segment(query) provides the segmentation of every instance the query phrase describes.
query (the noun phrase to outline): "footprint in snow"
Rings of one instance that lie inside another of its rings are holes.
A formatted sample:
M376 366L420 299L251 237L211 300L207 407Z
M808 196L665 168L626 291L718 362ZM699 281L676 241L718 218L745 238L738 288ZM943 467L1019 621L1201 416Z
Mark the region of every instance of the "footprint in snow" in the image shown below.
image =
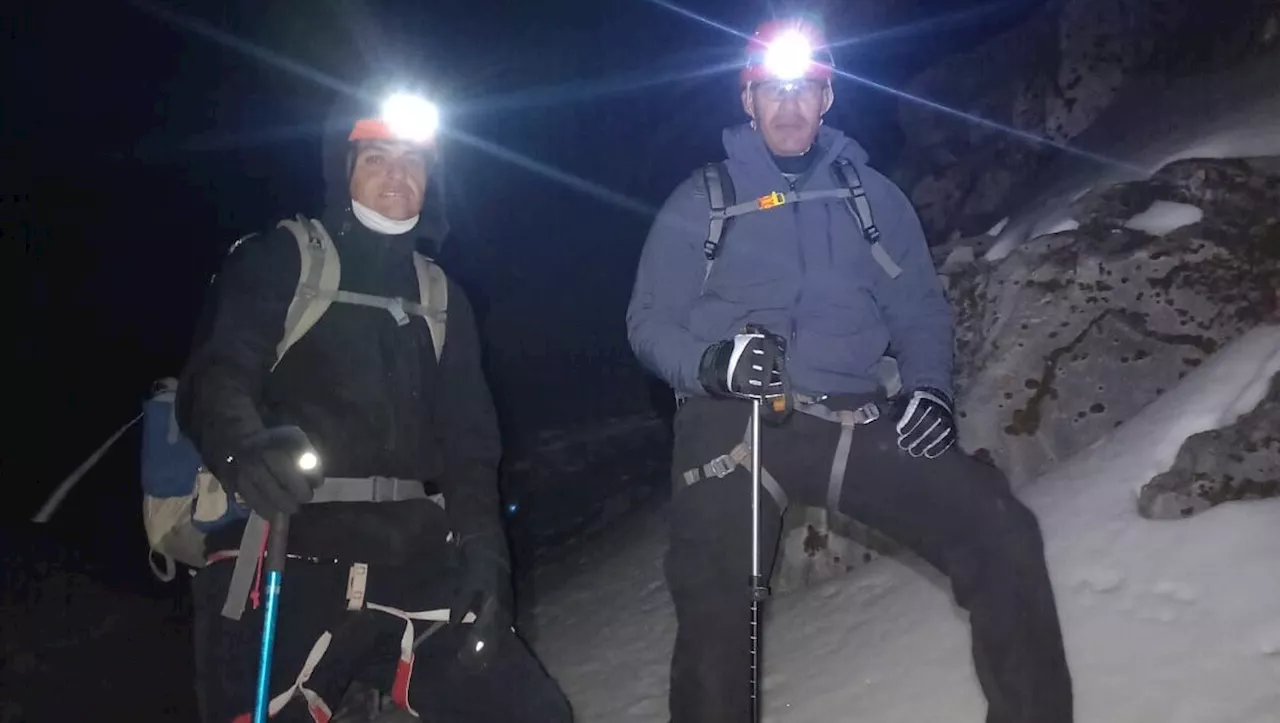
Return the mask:
M1084 592L1085 595L1110 593L1118 591L1124 584L1125 580L1123 574L1118 570L1107 568L1092 568L1084 570L1077 574L1073 587Z

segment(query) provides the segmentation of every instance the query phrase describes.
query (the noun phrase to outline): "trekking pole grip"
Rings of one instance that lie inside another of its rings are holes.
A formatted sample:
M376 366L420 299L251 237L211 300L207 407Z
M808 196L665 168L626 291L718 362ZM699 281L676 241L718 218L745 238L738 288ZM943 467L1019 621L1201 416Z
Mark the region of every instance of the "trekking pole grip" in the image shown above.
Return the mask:
M287 551L287 542L290 519L288 515L281 513L273 517L269 526L266 549L265 572L274 572L279 573L283 572Z

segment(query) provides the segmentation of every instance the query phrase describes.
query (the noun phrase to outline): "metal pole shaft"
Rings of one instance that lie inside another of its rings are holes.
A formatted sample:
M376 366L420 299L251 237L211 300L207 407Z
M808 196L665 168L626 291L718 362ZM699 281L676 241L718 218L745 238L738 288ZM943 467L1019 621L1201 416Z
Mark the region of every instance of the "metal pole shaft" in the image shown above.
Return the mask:
M760 512L761 463L760 440L761 400L753 400L751 424L752 480L752 572L753 582L757 582L760 574L760 538L759 534Z
M760 550L760 498L761 476L760 425L762 400L757 399L752 402L751 431L751 453L752 457L751 472L752 490L751 495L752 517L751 621L751 714L753 723L760 720L760 610L763 588L761 577Z
M289 520L288 516L281 514L273 519L268 529L266 556L263 562L265 572L266 596L253 718L253 723L266 723L269 716L270 686L270 676L278 615L278 604L286 555Z

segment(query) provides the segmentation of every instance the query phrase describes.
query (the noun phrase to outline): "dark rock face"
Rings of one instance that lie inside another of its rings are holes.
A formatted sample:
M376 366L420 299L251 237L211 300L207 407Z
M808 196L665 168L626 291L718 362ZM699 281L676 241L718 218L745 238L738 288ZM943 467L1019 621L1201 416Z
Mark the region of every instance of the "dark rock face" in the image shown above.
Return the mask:
M1230 426L1193 435L1184 442L1171 469L1155 477L1141 489L1138 501L1139 514L1150 519L1179 519L1198 513L1223 502L1280 496L1280 374L1271 379L1269 392L1261 403Z
M966 118L905 100L900 106L900 121L908 143L894 175L919 209L925 229L934 244L984 232L1003 216L1031 178L1058 154L1052 144L1068 143L1089 128L1125 91L1126 85L1140 78L1149 81L1228 68L1276 46L1280 12L1272 0L1225 0L1220 3L1198 3L1187 0L1053 0L1023 25L933 67L908 84L907 92L971 116Z

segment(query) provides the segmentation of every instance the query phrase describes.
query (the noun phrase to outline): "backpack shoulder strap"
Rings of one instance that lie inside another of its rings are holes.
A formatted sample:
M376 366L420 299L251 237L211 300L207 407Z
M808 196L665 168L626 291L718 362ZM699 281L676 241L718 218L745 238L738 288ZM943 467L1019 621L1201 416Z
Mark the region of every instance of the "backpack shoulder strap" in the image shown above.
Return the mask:
M702 166L697 173L697 184L705 191L710 207L710 222L707 238L704 242L703 248L706 259L710 262L714 261L719 255L720 244L730 219L726 212L728 208L736 204L735 190L725 162L716 162Z
M892 278L896 278L902 273L901 269L883 247L880 241L880 232L875 223L865 191L856 167L849 159L841 157L833 162L832 169L838 181L850 191L850 196L844 199L847 208L859 225L864 239L870 244L872 256L887 274Z
M422 314L428 325L435 350L437 361L441 359L446 338L448 298L448 280L442 269L430 259L420 253L414 252L413 257L417 277Z
M720 246L731 217L727 210L736 204L735 190L726 165L723 161L704 165L694 173L694 187L696 195L705 195L709 202L709 225L707 237L704 241L703 248L705 258L704 283L709 276L714 263L720 252Z
M300 214L294 219L286 219L279 222L278 227L288 228L293 234L298 245L300 256L300 272L297 286L285 318L282 338L277 347L276 359L271 368L273 371L287 351L312 328L333 302L340 282L340 262L332 241L322 224Z

